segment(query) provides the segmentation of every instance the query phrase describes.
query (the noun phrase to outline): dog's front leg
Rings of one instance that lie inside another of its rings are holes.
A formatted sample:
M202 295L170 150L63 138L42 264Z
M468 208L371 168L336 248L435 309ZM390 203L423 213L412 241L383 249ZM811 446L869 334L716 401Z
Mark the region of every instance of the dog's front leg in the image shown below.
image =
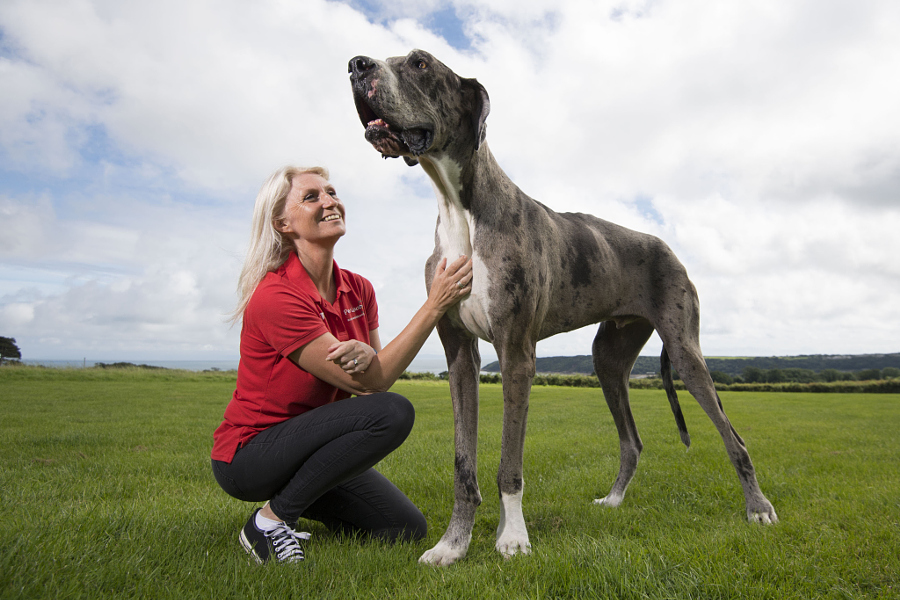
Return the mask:
M497 479L501 503L501 514L497 533L496 550L508 558L518 553L529 554L531 547L522 507L524 488L523 470L525 438L530 391L535 369L535 355L533 345L530 351L498 351L501 367L504 402L503 431L500 466Z
M476 511L482 500L477 480L478 391L480 364L480 355L478 351L478 340L463 330L451 324L449 318L445 316L438 325L438 331L445 349L449 370L450 387L454 413L455 438L454 505L450 523L439 543L421 556L419 562L436 565L449 565L464 557L470 544Z

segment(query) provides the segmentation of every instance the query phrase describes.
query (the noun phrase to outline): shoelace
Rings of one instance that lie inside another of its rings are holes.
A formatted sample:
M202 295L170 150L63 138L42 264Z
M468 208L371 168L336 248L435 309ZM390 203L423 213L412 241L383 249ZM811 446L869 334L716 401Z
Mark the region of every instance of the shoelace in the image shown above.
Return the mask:
M306 532L296 532L285 524L279 524L276 528L265 533L272 541L276 557L280 561L292 562L304 560L304 553L300 543L301 540L305 541L310 539L311 534Z

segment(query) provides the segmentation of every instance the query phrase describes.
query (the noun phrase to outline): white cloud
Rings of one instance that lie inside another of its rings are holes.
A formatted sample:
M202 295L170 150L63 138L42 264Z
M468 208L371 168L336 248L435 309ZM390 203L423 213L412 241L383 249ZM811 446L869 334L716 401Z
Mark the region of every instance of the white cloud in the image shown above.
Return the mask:
M710 355L897 351L900 297L897 231L900 221L900 82L888 75L900 70L900 45L891 26L900 16L897 2L755 2L540 0L366 3L367 15L341 2L156 2L10 0L0 7L0 172L11 175L0 189L0 334L16 336L24 352L62 358L100 351L143 358L237 353L236 331L225 328L221 317L231 309L254 196L267 174L284 163L326 164L347 207L350 232L337 248L338 263L369 276L379 293L384 339L397 334L425 297L421 269L433 242L435 203L425 175L397 160L384 162L365 142L349 91L346 62L358 53L383 58L421 46L465 76L477 77L491 94L488 142L501 164L525 191L557 210L588 212L664 238L682 259L702 294L704 350ZM458 50L434 33L432 14L453 9L473 44ZM595 328L541 342L539 354L587 354ZM435 337L424 351L442 353ZM483 343L485 363L493 354Z
M9 326L14 327L27 326L34 318L34 306L29 304L21 303L10 303L0 307L0 313L4 322Z

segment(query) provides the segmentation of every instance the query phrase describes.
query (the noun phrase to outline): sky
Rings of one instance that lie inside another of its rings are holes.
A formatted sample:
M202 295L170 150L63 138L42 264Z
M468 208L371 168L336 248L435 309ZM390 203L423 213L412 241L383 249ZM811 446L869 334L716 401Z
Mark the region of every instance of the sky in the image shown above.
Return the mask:
M430 182L420 168L382 158L366 141L352 99L346 65L356 54L384 58L424 48L462 76L478 78L491 97L486 140L501 166L526 193L559 212L586 212L662 238L682 260L701 297L701 345L706 356L771 356L900 352L900 3L893 0L382 0L160 0L141 3L116 0L3 0L0 4L0 335L15 338L25 360L236 360L241 327L229 325L256 192L269 174L285 164L325 165L346 207L348 232L335 249L338 265L366 276L377 290L383 342L394 338L426 299L422 266L432 250L437 209ZM537 356L589 354L595 326L540 341ZM436 333L423 347L423 356L443 355ZM480 343L484 365L496 356L487 342ZM643 354L658 354L662 343L654 335Z

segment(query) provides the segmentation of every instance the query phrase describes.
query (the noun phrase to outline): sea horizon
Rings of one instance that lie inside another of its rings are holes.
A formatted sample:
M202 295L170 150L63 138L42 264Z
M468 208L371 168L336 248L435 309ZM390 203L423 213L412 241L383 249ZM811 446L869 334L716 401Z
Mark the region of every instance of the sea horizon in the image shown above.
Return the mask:
M83 359L24 359L19 362L27 365L42 366L50 368L88 368L103 364L126 363L170 369L176 369L192 371L237 371L240 359L197 360L165 360L143 359ZM446 360L443 356L427 355L415 358L406 370L415 373L431 373L438 374L447 371Z

